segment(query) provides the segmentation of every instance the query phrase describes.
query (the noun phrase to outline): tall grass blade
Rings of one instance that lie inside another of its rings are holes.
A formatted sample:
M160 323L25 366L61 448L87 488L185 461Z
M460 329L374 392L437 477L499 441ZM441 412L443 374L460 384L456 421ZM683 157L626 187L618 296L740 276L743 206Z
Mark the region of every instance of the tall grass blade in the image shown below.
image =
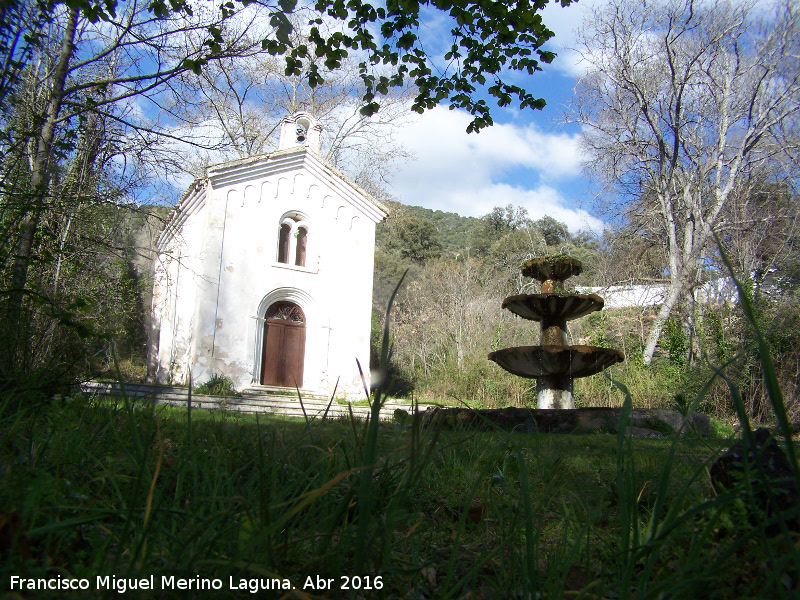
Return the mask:
M529 592L535 593L537 585L538 566L536 559L537 555L536 544L537 537L534 525L534 511L531 504L531 493L530 480L526 463L519 447L512 440L512 445L517 459L519 471L520 495L522 502L525 533L526 557L525 566L527 572L523 574L526 580Z
M387 305L381 348L379 370L379 384L375 391L375 395L371 407L371 414L368 424L364 449L358 503L358 520L356 536L356 545L354 553L354 573L366 573L365 566L369 523L374 499L372 492L373 475L376 461L378 431L380 420L380 413L383 388L385 384L390 350L390 319L392 307L397 294L402 285L408 271L406 270L391 295Z
M366 382L363 370L360 363L359 359L356 357L357 366L362 383L363 389L364 387L365 396L371 409L372 406L372 400L371 400L369 388Z
M338 377L332 393L330 399L322 417L323 422L326 419L328 414L336 395L336 392L338 388L339 379Z
M612 385L621 391L625 395L618 422L617 439L617 474L616 478L617 496L620 524L620 548L622 563L622 579L620 583L620 592L623 599L630 597L635 565L635 555L634 550L640 543L639 535L638 494L636 482L636 475L631 436L628 429L633 406L632 397L627 387L622 383L612 378L608 373L604 371L605 376L611 381Z
M300 403L304 418L306 426L306 430L310 435L310 423L308 415L305 408L299 388L295 380L295 386L298 398Z
M796 481L800 481L800 468L792 439L792 431L782 393L768 346L759 326L750 298L736 276L731 262L716 232L713 233L721 256L739 293L739 298L742 309L752 327L757 344L758 352L764 376L764 383L777 420L785 440L787 450Z

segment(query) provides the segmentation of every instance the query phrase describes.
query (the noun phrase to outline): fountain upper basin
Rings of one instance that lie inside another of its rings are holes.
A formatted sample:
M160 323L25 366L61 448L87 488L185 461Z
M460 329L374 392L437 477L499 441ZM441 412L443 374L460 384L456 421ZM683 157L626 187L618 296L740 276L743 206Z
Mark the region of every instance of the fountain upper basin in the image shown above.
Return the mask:
M563 281L572 276L579 275L582 271L582 263L578 260L568 257L551 257L536 258L526 261L522 266L522 274L527 277L530 277L539 281Z

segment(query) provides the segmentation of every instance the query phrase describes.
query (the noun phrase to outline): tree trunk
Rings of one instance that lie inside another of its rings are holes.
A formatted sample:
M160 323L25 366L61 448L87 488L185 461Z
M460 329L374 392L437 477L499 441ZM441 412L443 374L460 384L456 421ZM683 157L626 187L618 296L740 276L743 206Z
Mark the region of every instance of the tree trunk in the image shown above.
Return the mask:
M669 318L672 309L676 304L682 293L684 286L683 282L684 278L682 277L670 284L666 298L648 334L643 355L643 361L647 366L651 363L661 332L665 323Z
M30 200L31 209L25 216L20 225L20 235L11 275L11 280L6 317L6 342L7 352L2 365L4 375L8 376L13 369L16 358L22 309L27 283L28 273L41 213L48 199L53 142L58 118L61 112L65 86L71 60L75 49L74 39L80 10L73 8L68 13L59 58L53 73L52 84L40 131L33 142L34 152L29 160L31 193Z

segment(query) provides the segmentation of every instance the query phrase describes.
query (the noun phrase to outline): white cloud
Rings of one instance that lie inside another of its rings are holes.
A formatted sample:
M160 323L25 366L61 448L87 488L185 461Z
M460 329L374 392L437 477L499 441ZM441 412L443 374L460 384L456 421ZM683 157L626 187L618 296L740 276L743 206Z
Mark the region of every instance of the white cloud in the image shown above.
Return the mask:
M555 35L547 44L547 48L557 53L557 57L551 65L568 76L579 77L585 74L586 67L581 64L581 57L575 50L577 43L577 30L593 10L606 3L608 0L581 0L577 2L573 1L570 5L563 7L556 1L549 2L542 12L542 19L545 25L553 31Z
M603 222L584 211L571 208L556 186L580 178L580 155L577 137L563 133L547 134L534 125L496 124L478 134L467 134L466 129L471 117L464 111L436 107L413 121L400 132L398 140L415 153L417 157L399 168L393 179L393 191L403 203L472 216L481 216L490 212L494 206L516 205L525 207L534 220L548 214L566 223L572 231L589 228L599 232Z

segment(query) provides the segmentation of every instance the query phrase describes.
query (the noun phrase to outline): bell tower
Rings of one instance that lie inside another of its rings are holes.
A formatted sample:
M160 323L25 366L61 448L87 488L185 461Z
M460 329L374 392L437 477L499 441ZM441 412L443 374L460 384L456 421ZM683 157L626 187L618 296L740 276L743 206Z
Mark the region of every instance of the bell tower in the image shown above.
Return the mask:
M279 146L279 150L291 148L299 146L304 146L316 154L319 154L321 145L321 135L322 127L310 113L302 111L289 116L284 117L281 122L281 132Z

